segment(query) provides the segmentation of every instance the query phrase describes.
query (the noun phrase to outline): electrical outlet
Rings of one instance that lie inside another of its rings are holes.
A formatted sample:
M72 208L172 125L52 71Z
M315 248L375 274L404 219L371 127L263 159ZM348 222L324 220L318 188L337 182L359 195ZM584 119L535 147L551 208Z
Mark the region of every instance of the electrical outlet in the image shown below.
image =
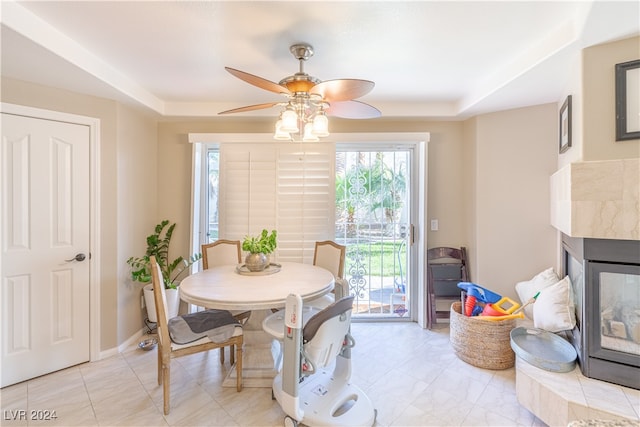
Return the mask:
M145 307L145 302L144 295L141 295L141 309L144 309Z
M430 225L431 231L438 231L439 227L439 224L437 219L432 219Z

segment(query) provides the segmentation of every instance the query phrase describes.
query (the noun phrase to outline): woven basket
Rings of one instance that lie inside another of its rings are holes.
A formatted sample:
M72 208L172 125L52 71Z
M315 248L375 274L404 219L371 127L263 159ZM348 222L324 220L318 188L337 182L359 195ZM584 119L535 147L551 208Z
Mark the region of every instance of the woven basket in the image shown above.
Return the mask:
M463 315L461 309L461 302L455 302L451 305L450 316L450 341L457 356L465 362L481 368L497 370L507 369L514 366L515 360L515 355L510 345L510 332L515 326L515 319L495 321L486 321Z

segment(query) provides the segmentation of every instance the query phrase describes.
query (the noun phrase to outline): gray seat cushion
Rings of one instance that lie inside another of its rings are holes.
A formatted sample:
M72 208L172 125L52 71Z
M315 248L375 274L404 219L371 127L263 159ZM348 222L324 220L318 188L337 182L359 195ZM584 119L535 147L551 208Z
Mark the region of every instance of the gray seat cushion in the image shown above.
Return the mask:
M168 321L168 328L170 337L173 342L177 344L187 344L198 340L208 336L210 340L217 343L224 342L233 336L236 327L241 327L240 323L233 317L229 311L212 309L175 317Z

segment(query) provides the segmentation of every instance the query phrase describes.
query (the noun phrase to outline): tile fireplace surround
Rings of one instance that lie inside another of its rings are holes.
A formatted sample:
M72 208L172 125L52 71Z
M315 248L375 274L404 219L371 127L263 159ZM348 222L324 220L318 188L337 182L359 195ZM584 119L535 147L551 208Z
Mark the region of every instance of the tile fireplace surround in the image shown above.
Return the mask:
M606 382L584 377L578 367L567 373L557 373L544 370L529 364L522 359L516 358L516 395L520 404L549 426L567 426L570 422L578 420L616 420L618 426L636 426L640 424L640 391Z
M570 164L562 168L551 176L551 223L555 228L572 237L633 240L640 240L640 159L622 159L618 160L579 162Z

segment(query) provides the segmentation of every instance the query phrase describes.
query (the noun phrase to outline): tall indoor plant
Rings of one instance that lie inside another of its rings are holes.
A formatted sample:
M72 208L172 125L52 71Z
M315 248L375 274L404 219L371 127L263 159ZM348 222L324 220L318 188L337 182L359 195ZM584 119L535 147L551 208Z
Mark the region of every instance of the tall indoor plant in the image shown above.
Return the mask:
M131 268L131 280L147 284L143 287L149 320L153 322L157 321L151 281L150 257L154 255L162 272L165 288L167 292L168 316L173 317L178 314L179 300L178 290L179 278L188 271L188 268L202 258L200 253L195 254L186 259L180 256L170 262L169 255L169 248L176 223L170 224L168 220L164 220L155 226L154 233L146 237L147 247L144 257L130 257L126 262Z

